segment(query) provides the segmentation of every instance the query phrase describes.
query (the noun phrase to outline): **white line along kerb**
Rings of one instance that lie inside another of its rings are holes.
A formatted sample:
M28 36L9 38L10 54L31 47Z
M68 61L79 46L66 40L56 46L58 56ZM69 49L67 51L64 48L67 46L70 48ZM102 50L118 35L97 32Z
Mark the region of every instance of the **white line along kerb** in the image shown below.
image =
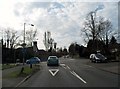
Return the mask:
M70 71L71 73L72 74L82 81L84 83L88 83L84 80L77 74L73 71Z
M59 70L60 69L49 69L49 72L53 75L51 76L55 76Z

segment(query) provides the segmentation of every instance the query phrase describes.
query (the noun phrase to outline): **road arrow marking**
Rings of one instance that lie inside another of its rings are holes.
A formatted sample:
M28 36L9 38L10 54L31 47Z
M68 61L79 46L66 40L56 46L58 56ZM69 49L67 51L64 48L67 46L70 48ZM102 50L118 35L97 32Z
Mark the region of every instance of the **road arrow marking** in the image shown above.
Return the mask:
M53 75L51 76L55 76L59 70L60 69L49 69L49 72Z

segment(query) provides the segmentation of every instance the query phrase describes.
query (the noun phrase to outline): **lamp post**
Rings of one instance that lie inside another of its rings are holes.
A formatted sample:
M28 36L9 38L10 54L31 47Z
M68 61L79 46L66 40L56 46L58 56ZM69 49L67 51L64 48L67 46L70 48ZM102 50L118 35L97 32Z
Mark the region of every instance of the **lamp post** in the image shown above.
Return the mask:
M23 43L23 64L24 66L25 54L25 45L26 47L25 38L25 27L26 23L24 23L24 30ZM27 24L33 26L35 25L32 24Z

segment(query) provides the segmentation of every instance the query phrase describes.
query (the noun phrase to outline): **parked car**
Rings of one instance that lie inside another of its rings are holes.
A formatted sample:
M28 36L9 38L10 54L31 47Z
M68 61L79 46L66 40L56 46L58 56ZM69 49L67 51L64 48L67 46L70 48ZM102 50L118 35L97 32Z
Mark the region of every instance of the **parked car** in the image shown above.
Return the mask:
M57 56L49 56L47 62L47 66L59 66L59 60Z
M97 54L91 54L90 57L91 62L97 62L95 63L100 62L107 62L107 58L100 53L95 53Z
M41 60L37 57L33 57L28 60L26 60L26 64L37 64L41 62Z

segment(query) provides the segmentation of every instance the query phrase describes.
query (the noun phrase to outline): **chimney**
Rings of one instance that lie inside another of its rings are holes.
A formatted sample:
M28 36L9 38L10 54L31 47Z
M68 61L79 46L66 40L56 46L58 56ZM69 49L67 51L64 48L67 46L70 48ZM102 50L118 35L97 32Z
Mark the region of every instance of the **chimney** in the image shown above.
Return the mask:
M37 42L38 41L33 41L33 51L36 52L38 51Z

